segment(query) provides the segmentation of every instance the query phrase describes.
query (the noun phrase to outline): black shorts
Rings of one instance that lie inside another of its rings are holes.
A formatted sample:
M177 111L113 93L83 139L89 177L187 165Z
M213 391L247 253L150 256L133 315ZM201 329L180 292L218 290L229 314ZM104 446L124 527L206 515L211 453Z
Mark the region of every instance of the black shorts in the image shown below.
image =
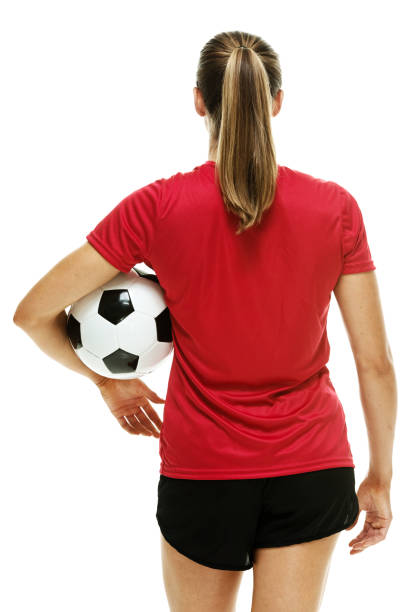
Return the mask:
M161 532L165 538L176 550L190 559L211 568L227 570L249 570L253 565L255 548L279 547L322 538L345 529L354 523L359 511L358 499L355 490L354 467L338 467L296 474L263 478L219 480L198 480L173 478L160 475L156 516Z

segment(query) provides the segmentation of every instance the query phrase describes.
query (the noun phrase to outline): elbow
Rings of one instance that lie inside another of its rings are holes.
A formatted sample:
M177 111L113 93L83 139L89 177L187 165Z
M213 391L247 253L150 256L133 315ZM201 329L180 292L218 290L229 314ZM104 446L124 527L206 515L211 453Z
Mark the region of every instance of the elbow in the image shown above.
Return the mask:
M16 310L13 317L13 323L18 326L21 327L25 326L24 325L24 319L22 315Z
M25 313L23 309L19 306L16 310L13 317L13 323L18 326L22 328L24 328L28 327L31 323L31 322L27 313Z
M385 375L391 372L394 368L393 357L388 339L381 347L377 347L374 353L370 351L371 354L355 355L354 354L357 370L364 371L374 372L380 375Z
M48 316L39 316L32 312L28 312L27 307L22 307L20 303L14 314L13 318L13 322L18 326L24 329L32 328L47 323L55 318L48 314ZM65 312L65 310L62 311Z
M374 358L367 360L360 359L356 360L356 367L359 372L370 372L375 373L379 376L388 375L393 369L393 361L391 356L387 355L382 358Z

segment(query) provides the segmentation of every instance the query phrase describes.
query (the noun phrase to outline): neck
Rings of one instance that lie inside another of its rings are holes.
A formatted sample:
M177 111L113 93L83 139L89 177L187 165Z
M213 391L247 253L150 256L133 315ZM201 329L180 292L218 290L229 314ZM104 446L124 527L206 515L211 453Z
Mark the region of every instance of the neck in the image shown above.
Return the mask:
M216 144L215 144L210 141L209 144L208 157L208 161L212 161L216 162L217 150Z

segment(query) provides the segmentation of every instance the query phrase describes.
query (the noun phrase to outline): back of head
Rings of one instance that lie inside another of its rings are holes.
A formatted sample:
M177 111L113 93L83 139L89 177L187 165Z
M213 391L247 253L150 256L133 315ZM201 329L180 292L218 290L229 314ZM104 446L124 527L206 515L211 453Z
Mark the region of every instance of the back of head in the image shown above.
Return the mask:
M276 157L271 127L273 101L281 87L281 72L278 55L267 43L258 36L238 31L220 33L208 41L202 49L196 75L197 86L201 92L209 118L211 140L216 146L216 173L226 207L241 218L237 234L260 222L264 211L271 206L275 195L277 172Z

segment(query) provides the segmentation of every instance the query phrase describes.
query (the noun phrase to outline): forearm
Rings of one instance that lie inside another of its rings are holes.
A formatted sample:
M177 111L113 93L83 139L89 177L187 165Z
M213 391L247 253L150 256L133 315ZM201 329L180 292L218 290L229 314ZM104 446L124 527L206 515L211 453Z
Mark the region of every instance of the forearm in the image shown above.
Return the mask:
M66 331L67 315L64 309L55 319L44 322L26 324L22 322L18 324L32 339L44 353L68 368L85 376L97 384L105 380L105 377L96 373L85 365L76 354L71 345Z
M391 364L381 372L374 368L357 368L359 380L360 394L368 435L370 455L369 474L375 478L379 483L390 484L392 476L392 458L397 408L397 385L393 365Z

